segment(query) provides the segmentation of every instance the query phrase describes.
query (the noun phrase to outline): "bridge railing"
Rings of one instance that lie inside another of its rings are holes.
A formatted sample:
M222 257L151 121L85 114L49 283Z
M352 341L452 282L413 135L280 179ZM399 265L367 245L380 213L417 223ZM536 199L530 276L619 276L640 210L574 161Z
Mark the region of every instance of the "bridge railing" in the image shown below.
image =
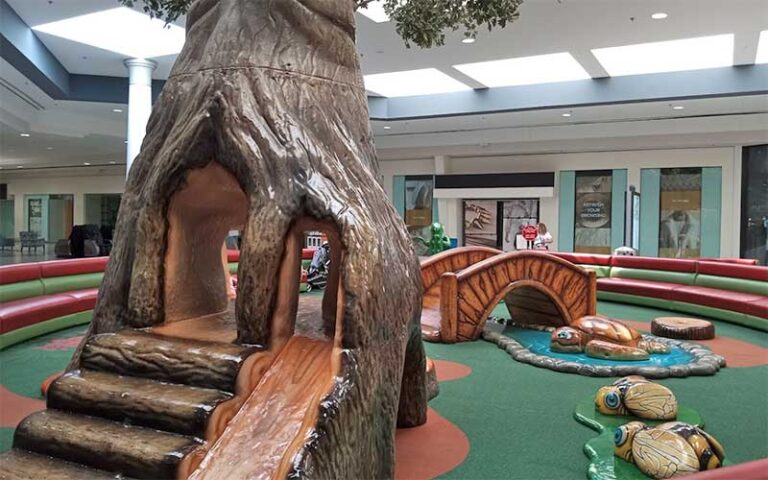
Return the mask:
M499 250L487 247L477 246L469 246L450 249L430 257L421 263L421 276L425 292L431 288L440 280L442 275L448 272L456 272L487 259L503 253Z

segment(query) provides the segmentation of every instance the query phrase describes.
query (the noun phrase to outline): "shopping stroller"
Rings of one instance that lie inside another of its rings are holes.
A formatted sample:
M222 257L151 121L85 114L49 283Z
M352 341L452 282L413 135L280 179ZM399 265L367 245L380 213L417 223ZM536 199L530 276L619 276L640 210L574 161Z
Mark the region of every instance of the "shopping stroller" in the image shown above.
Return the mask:
M308 269L307 276L307 291L311 291L314 289L324 289L327 283L330 264L330 246L328 242L324 242L322 246L316 249Z

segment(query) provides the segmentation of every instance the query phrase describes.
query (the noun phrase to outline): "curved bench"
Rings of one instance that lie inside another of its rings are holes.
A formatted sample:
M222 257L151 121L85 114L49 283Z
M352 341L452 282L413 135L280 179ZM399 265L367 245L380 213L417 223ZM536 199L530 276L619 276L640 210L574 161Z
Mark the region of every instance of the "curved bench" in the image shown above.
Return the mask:
M616 256L558 252L551 252L555 255L597 273L598 299L636 304L672 310L719 319L768 332L768 268L741 261L714 259L672 259L648 257Z
M29 339L55 331L90 322L98 296L98 292L109 257L90 257L92 258L60 260L0 266L0 350ZM228 251L227 256L230 272L236 275L239 259L239 251ZM304 249L302 253L304 270L308 267L315 249ZM302 272L300 291L307 291L306 272Z

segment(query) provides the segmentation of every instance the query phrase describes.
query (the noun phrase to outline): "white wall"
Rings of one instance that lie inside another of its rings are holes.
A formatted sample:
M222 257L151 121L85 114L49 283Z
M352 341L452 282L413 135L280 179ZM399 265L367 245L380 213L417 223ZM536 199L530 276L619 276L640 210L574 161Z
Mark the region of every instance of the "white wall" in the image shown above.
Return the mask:
M628 172L628 185L633 185L642 191L640 183L640 169L645 168L701 167L721 167L723 184L721 210L721 256L739 256L739 204L741 185L739 173L741 147L720 147L716 148L701 148L550 154L449 158L444 161L445 174L498 173L517 173L551 171L556 172L555 197L543 198L540 204L540 219L554 230L558 227L558 218L559 170L593 170L626 168ZM426 160L381 161L384 185L391 197L394 175L434 174L434 161ZM461 208L454 206L444 209L448 218L444 218L443 201L441 201L440 220L446 224L446 230L449 235L461 238ZM556 230L553 236L557 238ZM557 248L556 242L552 247Z
M70 194L74 196L74 225L85 223L85 194L92 193L122 193L124 189L125 175L76 175L70 174L66 176L40 176L19 174L2 180L8 184L8 194L14 196L14 208L15 234L17 239L20 231L26 230L26 220L24 213L25 195L44 194ZM57 239L49 239L50 242Z

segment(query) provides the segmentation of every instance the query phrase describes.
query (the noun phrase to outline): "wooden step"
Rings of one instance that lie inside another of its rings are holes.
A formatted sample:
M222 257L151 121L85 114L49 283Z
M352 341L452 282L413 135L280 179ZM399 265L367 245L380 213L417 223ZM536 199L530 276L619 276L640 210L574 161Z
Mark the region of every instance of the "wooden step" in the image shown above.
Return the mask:
M115 474L93 469L46 456L36 454L21 450L13 449L0 455L0 480L116 480L128 480L128 477L119 477Z
M54 410L45 410L28 416L18 425L14 438L14 448L63 459L95 468L142 479L176 479L177 468L185 456L201 446L201 442L192 437L179 435L87 416L66 413Z
M237 373L244 359L258 349L226 343L209 342L169 337L138 331L126 331L113 334L102 334L93 336L83 349L80 367L92 370L98 370L122 375L149 378L161 381L234 392Z
M232 398L232 394L218 390L166 383L144 378L123 376L98 371L82 370L67 373L50 387L47 399L47 408L101 417L127 423L136 424L185 435L204 436L207 420L216 406L222 402Z

